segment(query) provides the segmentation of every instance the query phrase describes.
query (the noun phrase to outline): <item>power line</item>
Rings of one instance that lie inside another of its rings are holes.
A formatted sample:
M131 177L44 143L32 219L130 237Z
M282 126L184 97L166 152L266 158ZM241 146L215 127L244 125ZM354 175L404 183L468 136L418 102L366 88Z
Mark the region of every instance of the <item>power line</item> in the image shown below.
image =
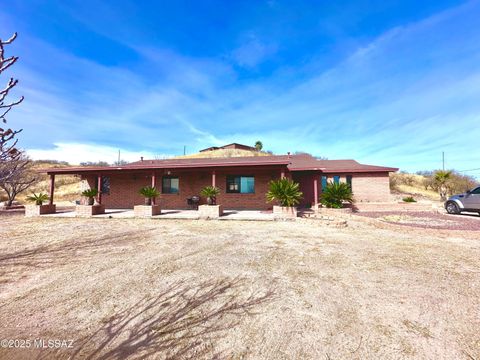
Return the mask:
M480 170L480 168L477 168L473 169L461 170L458 172L467 172Z

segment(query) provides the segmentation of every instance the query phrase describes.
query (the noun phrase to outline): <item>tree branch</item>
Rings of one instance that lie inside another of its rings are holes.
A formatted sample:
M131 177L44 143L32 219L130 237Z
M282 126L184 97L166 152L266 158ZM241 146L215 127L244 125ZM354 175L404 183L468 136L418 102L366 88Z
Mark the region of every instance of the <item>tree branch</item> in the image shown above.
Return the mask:
M11 44L16 38L17 36L17 32L15 32L8 40L4 41L0 40L0 44L3 45Z

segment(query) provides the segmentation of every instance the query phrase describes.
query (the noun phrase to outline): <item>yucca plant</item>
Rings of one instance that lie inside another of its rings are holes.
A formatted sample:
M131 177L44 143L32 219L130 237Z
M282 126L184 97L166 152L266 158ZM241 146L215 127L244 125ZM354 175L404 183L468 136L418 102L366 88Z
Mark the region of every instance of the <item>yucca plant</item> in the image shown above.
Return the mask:
M36 205L43 205L43 202L49 200L49 196L47 194L41 193L38 194L32 193L32 195L27 197L26 199L29 201L35 202Z
M206 186L201 190L200 195L206 198L208 206L209 205L215 205L216 203L216 198L220 192L220 190L218 187L210 186Z
M448 189L448 184L452 177L452 171L439 170L434 173L434 179L435 181L438 185L439 194L441 198L442 201L445 201L447 197Z
M160 195L160 192L154 187L149 186L145 186L139 190L139 192L145 199L145 205L150 205L152 204L152 200Z
M93 205L94 203L94 199L98 194L98 190L94 188L92 188L90 189L85 190L80 194L83 196L87 198L88 198L88 205Z
M278 202L281 206L286 207L291 207L297 205L303 197L303 193L300 191L299 184L287 178L282 179L270 181L269 186L269 190L266 195L267 201L270 202Z
M321 203L328 208L342 208L344 202L350 203L354 202L352 191L350 185L346 183L337 183L329 182L323 192L321 196Z

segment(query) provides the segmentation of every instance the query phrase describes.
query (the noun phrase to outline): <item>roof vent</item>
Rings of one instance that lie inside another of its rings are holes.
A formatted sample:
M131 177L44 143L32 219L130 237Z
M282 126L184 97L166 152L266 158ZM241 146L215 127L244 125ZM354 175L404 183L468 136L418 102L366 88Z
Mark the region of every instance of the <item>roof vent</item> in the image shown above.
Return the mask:
M143 157L142 155L140 158L142 162L144 158Z
M287 151L288 159L290 159L291 155L291 154L292 153L288 152Z

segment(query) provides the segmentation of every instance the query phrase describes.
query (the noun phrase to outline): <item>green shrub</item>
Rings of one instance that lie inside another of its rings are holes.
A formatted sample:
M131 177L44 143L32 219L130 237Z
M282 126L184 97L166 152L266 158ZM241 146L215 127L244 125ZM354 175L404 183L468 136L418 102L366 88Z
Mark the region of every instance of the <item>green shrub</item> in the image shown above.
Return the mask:
M203 196L207 198L213 198L217 196L220 192L220 190L218 187L210 186L206 186L201 190L200 195Z
M143 196L147 199L151 199L159 196L160 194L160 192L154 187L149 186L145 186L139 190L139 194Z
M80 194L83 196L89 198L93 198L97 196L98 194L98 190L94 188L89 189L85 190Z
M38 194L32 193L32 195L27 197L26 199L29 201L35 202L36 205L42 205L45 201L49 200L49 196L47 194L41 193Z
M270 181L269 186L269 190L266 195L267 201L270 202L276 201L282 206L289 207L297 205L303 197L303 193L299 190L299 184L292 181L286 178Z
M200 195L206 198L207 200L207 204L210 205L215 205L216 203L216 198L219 193L220 193L220 189L218 187L210 186L206 186L201 190Z
M328 208L342 208L344 202L350 203L354 203L352 191L349 185L345 183L337 183L329 182L323 192L321 196L321 203Z
M411 203L418 202L411 196L407 196L409 197L405 197L401 200L403 200L403 202Z

